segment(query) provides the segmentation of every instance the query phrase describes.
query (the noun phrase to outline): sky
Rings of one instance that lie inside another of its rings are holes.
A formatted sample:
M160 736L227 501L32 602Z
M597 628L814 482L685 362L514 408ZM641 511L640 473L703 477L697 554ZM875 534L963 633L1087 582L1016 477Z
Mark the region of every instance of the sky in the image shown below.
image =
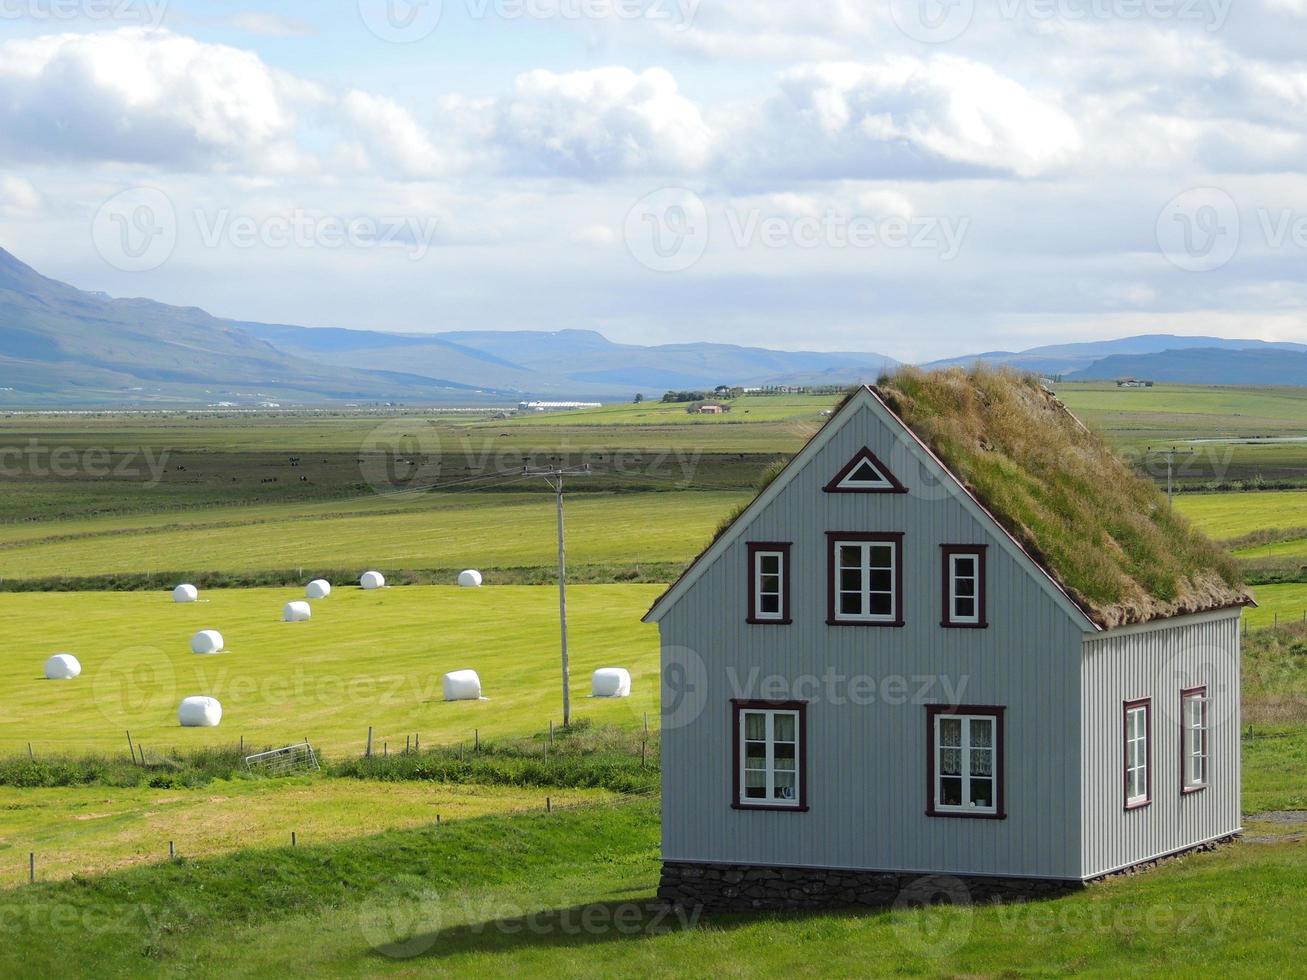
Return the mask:
M790 349L873 351L909 360L1155 332L1305 341L1307 294L1307 0L505 0L287 0L274 4L188 0L0 0L0 245L49 276L117 296L144 296L237 319L411 332L489 329L592 329L628 343L722 342Z

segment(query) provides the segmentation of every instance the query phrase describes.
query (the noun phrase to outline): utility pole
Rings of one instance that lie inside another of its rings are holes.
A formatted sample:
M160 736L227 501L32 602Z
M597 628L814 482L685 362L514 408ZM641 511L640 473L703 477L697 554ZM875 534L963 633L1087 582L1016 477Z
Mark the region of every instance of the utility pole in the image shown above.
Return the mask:
M1168 449L1161 449L1155 450L1151 447L1146 448L1146 455L1160 456L1166 458L1167 468L1167 493L1168 507L1173 507L1173 479L1174 461L1177 456L1196 456L1196 451L1192 449L1181 451L1172 446Z
M564 503L564 477L591 475L589 466L569 468L560 464L559 466L535 469L524 467L523 474L527 476L541 476L556 494L557 510L558 574L560 621L563 712L563 727L570 727L570 676L567 621Z

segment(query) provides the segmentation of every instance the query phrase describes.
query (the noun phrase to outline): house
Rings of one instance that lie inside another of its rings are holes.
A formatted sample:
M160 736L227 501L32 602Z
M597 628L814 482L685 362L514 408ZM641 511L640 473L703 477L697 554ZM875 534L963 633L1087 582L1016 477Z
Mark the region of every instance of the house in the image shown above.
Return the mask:
M703 414L718 415L727 413L731 410L730 406L719 403L708 402L698 405L696 409L697 414Z
M859 388L655 604L645 619L659 624L662 648L663 898L722 910L894 902L906 888L940 889L958 900L1055 893L1158 858L1222 841L1240 832L1239 616L1250 599L1228 557L1166 508L1164 500L1031 378L979 368L927 374L907 368L876 388Z

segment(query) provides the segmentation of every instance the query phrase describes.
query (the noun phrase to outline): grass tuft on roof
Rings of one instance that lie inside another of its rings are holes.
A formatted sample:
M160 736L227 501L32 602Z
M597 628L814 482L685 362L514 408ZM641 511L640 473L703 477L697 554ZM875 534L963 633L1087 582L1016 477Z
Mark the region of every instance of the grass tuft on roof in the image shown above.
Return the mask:
M1154 485L1133 471L1098 435L1090 431L1035 379L1012 371L979 367L928 372L908 366L878 381L877 390L894 411L945 463L993 515L1065 588L1095 622L1106 628L1249 602L1236 561L1172 510Z

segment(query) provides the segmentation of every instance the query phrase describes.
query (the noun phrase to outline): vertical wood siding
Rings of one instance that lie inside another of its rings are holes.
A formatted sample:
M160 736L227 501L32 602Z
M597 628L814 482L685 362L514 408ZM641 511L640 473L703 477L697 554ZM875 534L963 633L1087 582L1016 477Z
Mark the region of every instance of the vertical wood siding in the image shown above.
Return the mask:
M865 407L849 417L832 439L662 618L664 710L679 704L680 710L663 718L663 846L665 859L891 870L1079 878L1082 805L1078 781L1082 629L1040 582L973 518L916 447ZM1005 706L1006 820L927 817L926 704L952 701ZM800 698L808 701L808 812L732 810L731 698ZM904 532L903 628L826 625L827 531ZM941 628L942 544L988 544L988 629ZM747 545L747 541L791 542L791 626L747 625ZM821 488L866 444L910 490L908 494L829 494ZM694 693L669 687L668 677L701 678ZM864 677L860 689L839 678ZM882 688L892 678L902 678L902 687Z
M1084 691L1082 765L1084 773L1083 824L1084 877L1091 877L1237 831L1241 823L1238 610L1220 616L1172 626L1162 623L1147 631L1105 634L1085 640L1082 679ZM1126 812L1123 805L1123 701L1152 698L1152 803ZM1206 685L1209 701L1209 786L1199 793L1181 794L1179 691Z

